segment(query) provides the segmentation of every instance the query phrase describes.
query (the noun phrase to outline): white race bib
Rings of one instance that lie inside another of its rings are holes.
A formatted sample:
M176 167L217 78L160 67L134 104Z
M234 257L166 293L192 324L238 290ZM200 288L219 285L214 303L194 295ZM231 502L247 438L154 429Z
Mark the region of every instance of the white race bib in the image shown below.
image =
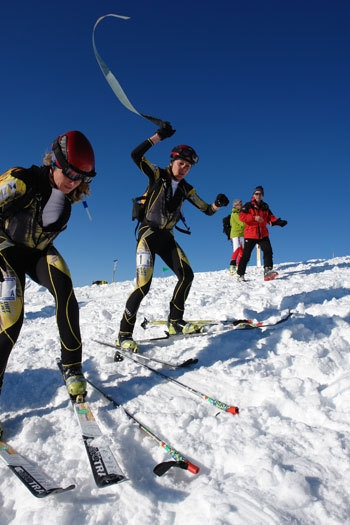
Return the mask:
M16 299L16 278L14 277L5 277L3 282L0 282L0 300L3 301L15 301Z

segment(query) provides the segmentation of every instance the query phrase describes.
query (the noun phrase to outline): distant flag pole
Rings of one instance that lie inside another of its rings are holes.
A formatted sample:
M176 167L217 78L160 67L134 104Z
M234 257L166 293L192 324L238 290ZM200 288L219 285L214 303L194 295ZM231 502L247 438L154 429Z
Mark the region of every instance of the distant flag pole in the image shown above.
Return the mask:
M114 279L117 266L118 260L119 259L114 259L112 278L112 282L114 282Z
M261 249L259 244L257 244L256 248L257 262L256 266L259 267L261 267Z
M92 217L89 210L87 202L85 201L86 200L82 201L84 207L86 211L88 217L90 221L92 221Z

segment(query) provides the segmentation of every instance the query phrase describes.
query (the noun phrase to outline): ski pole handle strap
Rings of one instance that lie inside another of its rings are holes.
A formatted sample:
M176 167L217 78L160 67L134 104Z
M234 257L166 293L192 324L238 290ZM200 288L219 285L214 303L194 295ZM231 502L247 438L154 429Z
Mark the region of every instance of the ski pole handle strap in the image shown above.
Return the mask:
M163 462L159 464L154 467L153 472L159 477L164 475L170 468L174 467L179 468L185 470L187 470L193 474L198 474L199 470L200 472L200 467L199 467L192 463L187 460L181 460L179 461L169 461Z
M130 111L150 121L156 125L161 126L163 125L163 121L160 119L149 115L141 114L132 104L125 93L119 82L110 69L103 60L98 51L95 42L95 31L97 26L104 18L111 17L117 18L129 21L130 17L121 15L113 14L107 14L97 19L94 26L92 34L92 43L95 57L104 76L106 80L110 86L112 90L121 103Z

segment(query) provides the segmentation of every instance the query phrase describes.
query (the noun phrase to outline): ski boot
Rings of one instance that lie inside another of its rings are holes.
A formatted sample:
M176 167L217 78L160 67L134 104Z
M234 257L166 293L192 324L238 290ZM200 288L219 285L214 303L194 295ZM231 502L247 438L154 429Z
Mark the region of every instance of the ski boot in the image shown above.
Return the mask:
M237 274L237 281L240 282L246 282L245 276L243 275L241 275Z
M264 281L268 281L274 279L278 274L278 272L274 271L272 267L265 267L264 270Z
M138 347L137 343L133 340L132 335L131 333L127 333L123 334L119 334L115 344L123 350L129 351L135 353L139 352L138 351Z
M230 265L229 270L230 275L233 276L236 274L237 270L237 269L236 265Z
M168 331L169 335L184 334L190 334L199 333L204 331L204 327L199 325L194 324L196 323L187 322L181 319L182 320L168 320Z
M74 365L63 365L63 374L66 385L67 391L71 398L80 402L83 401L86 394L86 381L82 371L82 368L80 364L76 364Z

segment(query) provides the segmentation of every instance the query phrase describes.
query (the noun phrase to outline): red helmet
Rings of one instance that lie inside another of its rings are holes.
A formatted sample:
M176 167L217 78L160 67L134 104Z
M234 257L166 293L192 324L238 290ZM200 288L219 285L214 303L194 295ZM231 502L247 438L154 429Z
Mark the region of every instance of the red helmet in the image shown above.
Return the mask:
M182 159L188 162L192 165L196 165L199 159L199 158L194 149L191 147L187 145L179 145L175 147L174 147L171 152L170 156L171 160Z
M85 182L91 182L92 178L96 175L95 168L95 161L94 152L90 143L84 134L79 131L70 131L56 138L52 146L52 149L55 155L57 164L70 179L77 180L81 179Z

